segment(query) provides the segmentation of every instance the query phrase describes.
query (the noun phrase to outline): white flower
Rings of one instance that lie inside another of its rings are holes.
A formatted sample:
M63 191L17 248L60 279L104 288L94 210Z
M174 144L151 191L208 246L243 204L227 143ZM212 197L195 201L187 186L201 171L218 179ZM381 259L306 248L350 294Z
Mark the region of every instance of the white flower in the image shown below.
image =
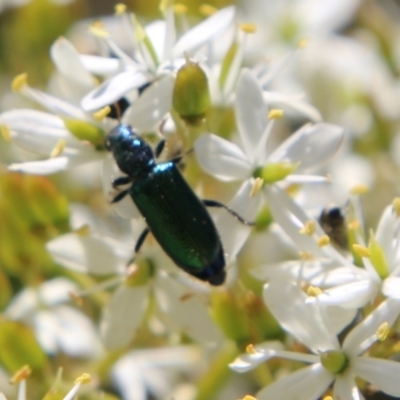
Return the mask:
M94 326L88 317L74 308L65 304L69 299L69 293L76 290L76 286L70 281L65 278L55 278L42 284L37 288L26 288L13 299L5 311L5 315L14 320L22 321L33 326L34 331L38 341L44 350L49 354L54 355L61 351L74 357L96 357L101 354L102 348Z
M26 97L32 100L49 112L26 109L15 109L0 114L0 126L4 135L18 146L45 159L43 160L18 163L10 165L8 170L42 175L50 174L93 162L103 160L107 154L104 150L104 139L108 132L118 123L111 118L107 118L107 112L93 115L82 110L79 105L82 95L94 86L94 78L85 69L79 55L71 43L61 37L52 47L51 52L53 60L59 70L58 79L62 81L63 85L58 85L60 94L64 99L59 98L42 92L29 86L25 74L14 79L13 88ZM159 114L157 103L157 96L152 92L157 88L161 97L165 89L164 85L173 82L167 77L161 82L157 82L153 88L149 88L142 97L152 99L153 105L151 109L141 110L135 118L138 124L144 125L153 118L155 114ZM126 123L125 115L121 117L119 123Z
M176 71L185 63L184 53L191 54L198 49L226 30L234 22L235 10L233 6L227 7L217 12L204 21L187 31L178 40L175 24L173 6L169 5L163 10L166 21L156 21L143 28L135 17L127 14L124 15L129 37L134 41L132 52L132 57L123 52L106 33L94 30L107 44L113 53L118 56L122 71L117 69L116 74L88 94L82 101L83 108L89 112L101 108L118 100L131 92L150 85L133 103L126 112L125 118L131 125L140 130L150 129L163 118L170 109L172 104L172 93ZM104 65L104 69L108 72L109 58L98 58L95 63L86 57L81 56L88 70L98 69ZM148 110L153 111L147 113L152 116L146 121L141 121L141 115ZM200 56L198 61L202 61L205 57Z
M268 342L254 347L250 347L248 353L238 358L229 366L237 372L245 372L254 368L263 362L274 357L280 357L292 360L301 361L311 365L290 374L262 389L257 395L257 400L264 400L280 398L302 400L319 399L333 382L333 395L334 399L358 400L363 398L357 387L355 377L360 377L389 395L400 396L400 387L396 378L400 372L400 364L396 362L363 356L364 352L376 341L382 339L381 330L387 331L397 318L400 302L392 299L386 300L365 319L350 331L341 345L338 340L328 317L317 303L311 304L306 304L304 295L294 285L266 285L264 292L264 298L273 315L284 329L305 346L309 348L312 354L306 354L280 350L274 342L271 346Z
M254 185L254 176L264 179L263 192L267 199L274 194L269 188L275 185L310 182L325 182L327 178L305 175L295 175L293 171L305 173L326 161L338 150L343 138L343 131L339 127L329 124L306 125L294 134L271 153L268 141L274 122L273 117L268 121L266 117L267 113L267 108L263 100L263 94L257 81L249 70L243 70L239 81L236 95L235 108L237 124L242 146L235 144L213 134L203 134L195 143L194 147L198 161L204 170L219 179L225 181L241 180ZM254 217L261 203L261 196L256 195L247 199ZM280 113L275 111L273 116Z
M124 400L146 400L149 394L156 398L165 398L172 390L174 385L173 381L177 379L178 372L187 374L196 370L201 362L201 353L199 347L193 346L178 346L174 347L137 350L127 353L114 364L111 371L111 378Z

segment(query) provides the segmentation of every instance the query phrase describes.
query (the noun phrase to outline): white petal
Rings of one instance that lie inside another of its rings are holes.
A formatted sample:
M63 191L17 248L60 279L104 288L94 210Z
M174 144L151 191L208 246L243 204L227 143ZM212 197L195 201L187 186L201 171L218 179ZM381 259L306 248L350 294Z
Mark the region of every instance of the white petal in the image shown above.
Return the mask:
M141 375L141 368L137 366L131 366L132 362L127 363L126 357L121 358L123 359L117 361L112 370L111 376L113 382L118 389L124 400L147 400L148 397L146 387Z
M49 306L54 306L60 303L66 302L70 300L69 293L73 291L76 291L77 287L75 283L63 277L59 277L47 281L40 285L38 294L41 302Z
M340 400L344 399L349 400L364 400L363 396L362 396L357 387L357 385L353 376L351 373L345 373L337 376L333 387L334 397L335 400Z
M119 71L121 63L120 59L112 58L102 57L94 55L80 55L80 59L85 69L92 73L96 75L104 75L115 74Z
M327 318L325 318L325 322L328 326L328 330L335 332L337 334L342 333L343 329L350 325L355 318L357 314L358 309L346 309L342 307L329 306L329 307L324 308Z
M67 157L59 157L55 158L42 161L36 161L23 163L11 164L8 168L9 171L39 175L46 175L55 173L60 172L66 170L69 166L71 160Z
M55 355L59 350L59 345L57 341L58 328L57 323L57 318L51 311L43 310L43 311L34 316L33 323L37 339L41 346L47 353L51 355Z
M48 94L34 88L28 86L24 86L21 90L22 94L34 101L52 113L57 115L64 116L71 118L90 121L86 114L82 110L82 109L72 104L57 97Z
M228 28L230 24L234 21L235 13L235 6L230 6L220 10L204 21L197 25L186 33L178 40L173 49L173 58L182 57L184 52L191 52L207 42Z
M351 361L351 367L355 375L360 377L366 381L372 384L380 390L392 396L400 397L400 387L399 383L400 369L400 363L393 361L381 359L364 357L358 357Z
M165 20L157 20L150 23L145 26L145 31L147 35L156 54L158 60L165 60L170 61L170 59L165 59L163 56L165 45L165 41L167 28L167 24Z
M75 233L70 233L57 237L46 244L46 248L50 253L56 262L69 269L80 272L89 272L98 275L105 275L115 273L123 268L124 262L117 258L112 247L108 245L105 241L95 237L89 236L81 236Z
M350 262L344 266L324 271L326 272L321 275L320 281L314 281L313 285L322 286L325 288L329 288L334 286L338 286L356 282L370 279L368 272L364 269L353 266Z
M80 55L72 44L65 38L61 37L53 44L50 50L50 53L52 60L60 73L69 80L79 84L82 88L84 90L88 91L94 87L94 78L87 71L84 67L80 59Z
M398 222L398 218L391 205L386 207L381 217L375 234L375 238L379 243L385 255L388 265L391 270L395 267L396 247L394 246L394 242L396 234L396 226Z
M296 132L273 152L270 157L270 161L276 162L285 160L293 163L300 162L300 165L296 171L305 171L311 167L315 167L328 161L338 150L343 140L344 136L343 129L335 125L323 123L312 125L306 125Z
M148 303L148 289L147 285L143 286L133 287L121 285L113 294L105 309L101 324L101 335L107 348L111 350L120 348L128 345L139 328Z
M67 145L78 148L81 147L81 143L71 135L71 134L66 128L61 118L51 114L34 110L21 109L8 111L0 114L0 125L6 125L11 129L12 139L17 145L29 151L43 155L49 155L60 139L65 140Z
M162 60L173 60L173 46L176 41L176 35L177 33L175 27L175 14L174 9L171 5L166 11L165 19L166 25L164 49Z
M8 317L12 319L19 320L32 317L35 313L39 302L38 294L36 290L32 288L26 288L15 295L5 311L5 313Z
M400 304L399 300L392 299L388 298L366 318L360 323L347 335L343 344L343 349L350 355L356 355L365 350L363 342L374 336L381 325L386 322L391 326L399 315L400 311Z
M326 326L321 315L318 304L306 304L306 295L294 284L283 277L274 279L268 284L264 286L264 299L268 308L281 326L284 329L315 353L331 350L340 348L334 332L330 332Z
M228 264L232 263L245 243L251 232L252 227L244 224L236 219L236 218L226 210L220 209L216 218L216 226L224 247L224 251L226 255L226 263ZM228 206L246 220L250 222L253 222L261 206L263 199L261 195L250 197L250 193L254 183L252 179L244 181L243 183Z
M233 370L240 373L246 372L255 368L262 363L267 360L268 360L276 355L276 350L280 350L283 349L283 344L277 341L275 342L266 342L260 345L254 346L254 353L245 353L236 358L233 362L228 365Z
M148 131L154 128L156 124L158 124L170 110L172 105L172 94L174 82L173 76L168 75L155 82L143 92L137 100L126 111L123 118L124 122L141 131Z
M174 331L183 331L196 341L204 346L211 348L218 348L224 341L223 336L212 320L206 306L200 297L194 294L187 296L188 289L167 276L163 275L158 277L157 284L156 298L159 305L163 311L171 320Z
M394 277L390 276L384 280L382 288L382 292L385 296L396 299L400 299L400 289L399 291L400 283L400 277Z
M62 156L41 161L35 161L23 163L13 164L7 168L11 171L29 173L29 174L46 175L62 171L67 169L72 168L98 160L102 158L101 152L97 152L92 148L87 147L78 152L72 149L71 153L76 153L70 155ZM68 149L64 149L64 153L68 153Z
M256 79L249 69L244 69L240 76L237 88L235 104L236 119L239 132L247 157L253 165L256 160L256 151L259 147L259 143L267 125L267 108L263 100L261 89Z
M208 173L223 181L240 180L248 178L251 173L251 166L245 155L237 145L213 134L205 133L200 136L195 142L194 147L197 159L201 167Z
M288 95L277 92L265 91L264 90L263 95L264 100L270 108L276 108L285 110L296 113L296 116L300 115L309 119L314 122L318 122L322 121L322 117L318 109L313 106L304 100L296 97L292 95Z
M278 399L293 400L309 400L319 398L329 386L335 377L327 372L322 365L318 363L301 369L288 375L281 379L271 384L257 393L257 400L274 400Z
M318 301L326 305L335 305L344 307L348 309L351 308L355 309L363 307L364 305L373 300L376 293L376 285L370 280L362 280L324 290L322 294L318 296Z
M106 81L89 93L83 98L81 104L83 109L87 111L94 111L111 104L117 101L131 90L139 88L149 82L149 77L144 73L132 70L128 70L118 74Z
M61 351L73 357L92 357L99 356L101 351L101 344L97 333L91 320L82 313L68 306L59 306L53 310L53 313L57 319L57 341Z
M266 198L266 201L277 224L282 228L295 244L300 251L308 251L316 257L323 257L323 250L317 244L314 238L308 235L301 234L299 229L303 228L305 223L311 219L305 214L303 209L299 206L288 196L286 192L275 186L271 186L264 189L263 192Z

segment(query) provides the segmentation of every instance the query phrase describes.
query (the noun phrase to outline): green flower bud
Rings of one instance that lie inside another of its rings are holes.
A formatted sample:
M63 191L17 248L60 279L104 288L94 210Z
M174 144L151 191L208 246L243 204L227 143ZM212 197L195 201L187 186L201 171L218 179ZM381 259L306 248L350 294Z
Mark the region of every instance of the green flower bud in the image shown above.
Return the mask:
M212 296L212 300L211 315L216 323L228 338L233 340L239 344L249 343L249 329L247 315L247 311L244 307L244 304L240 304L237 298L228 292L215 292Z
M68 130L78 139L87 141L95 145L97 145L103 141L105 136L104 131L99 127L89 122L75 119L64 118L64 123Z
M204 118L211 104L207 76L198 64L194 63L187 59L187 63L178 70L173 93L173 107L181 117L183 119L190 124L196 124Z
M370 260L381 279L386 279L389 275L389 269L386 258L385 254L381 246L375 239L371 232L371 237L368 245L368 249L370 252Z

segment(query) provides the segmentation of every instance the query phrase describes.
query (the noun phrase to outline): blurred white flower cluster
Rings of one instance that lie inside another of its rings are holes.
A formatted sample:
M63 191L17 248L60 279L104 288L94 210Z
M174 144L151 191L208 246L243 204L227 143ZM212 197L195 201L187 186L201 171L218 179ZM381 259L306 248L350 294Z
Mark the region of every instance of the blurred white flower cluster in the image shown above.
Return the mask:
M145 24L120 3L112 20L124 39L108 31L105 23L93 22L88 30L98 45L97 54L80 54L68 38L58 38L49 51L56 70L47 94L29 85L27 73L14 78L12 89L34 103L34 108L12 109L0 113L0 133L14 146L23 149L8 171L40 175L58 174L69 189L90 164L102 176L101 188L95 188L95 178L90 174L86 192L103 192L101 211L88 204L70 203L70 231L47 241L46 248L53 261L64 268L64 275L21 289L4 310L4 319L29 326L45 357L52 359L61 353L70 358L97 364L99 390L113 390L125 400L239 398L265 400L369 399L377 391L400 397L397 321L400 311L400 198L395 198L383 211L375 231L366 229L361 203L374 179L374 167L366 155L356 154L355 147L376 147L380 139L364 139L373 123L368 107L373 103L376 114L394 123L399 116L399 86L377 53L343 32L361 6L359 1L339 1L329 6L313 0L290 2L247 1L238 10L232 5L219 10L204 5L205 18L195 25L184 5L161 1L162 19ZM106 141L111 130L127 124L157 152L162 139L167 143L155 163L173 160L198 196L225 202L241 219L221 207L211 214L222 243L227 277L224 284L216 287L190 276L184 268L179 269L150 235L143 244L141 233L147 224L128 193L132 183L118 167ZM108 205L119 192L116 181L126 183L124 200ZM240 373L252 371L248 380L232 376L230 369ZM326 88L338 98L323 98ZM339 107L335 104L341 95L345 98Z

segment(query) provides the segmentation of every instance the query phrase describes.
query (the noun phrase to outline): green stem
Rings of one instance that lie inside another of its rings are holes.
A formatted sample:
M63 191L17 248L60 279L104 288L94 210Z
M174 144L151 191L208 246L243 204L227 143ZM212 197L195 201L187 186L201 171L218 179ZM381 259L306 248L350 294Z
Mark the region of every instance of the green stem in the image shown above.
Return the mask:
M229 369L228 364L233 361L238 354L237 348L233 342L230 342L216 355L206 373L200 379L197 384L198 392L195 400L210 400L217 397L219 391L234 372Z

